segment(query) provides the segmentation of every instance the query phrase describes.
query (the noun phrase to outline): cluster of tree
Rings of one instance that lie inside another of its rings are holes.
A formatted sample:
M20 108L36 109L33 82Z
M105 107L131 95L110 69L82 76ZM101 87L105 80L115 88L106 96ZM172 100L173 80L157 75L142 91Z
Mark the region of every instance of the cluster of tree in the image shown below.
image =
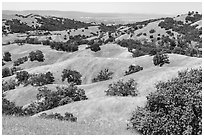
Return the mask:
M77 117L76 117L71 113L66 112L65 115L66 116L62 116L60 113L56 113L52 114L54 113L49 114L45 113L40 114L38 117L46 119L56 119L61 121L65 121L76 122L77 121Z
M50 72L45 72L47 73L32 74L31 73L28 80L28 84L31 84L33 86L40 86L49 84L53 84L54 80L54 77L52 73Z
M137 89L137 84L134 79L131 79L126 82L122 81L124 80L119 80L118 82L111 84L109 84L108 88L105 92L107 96L136 96L140 93L139 92Z
M109 32L112 33L110 32L114 33L120 25L114 25L108 26L102 23L98 26L101 26L98 28L102 31L100 32Z
M69 41L65 42L50 42L50 48L53 49L60 51L73 52L77 51L78 49L78 45L74 42Z
M5 24L9 26L10 26L10 32L13 33L26 33L24 32L29 31L34 30L34 28L30 26L25 23L24 23L17 19L14 19L10 20L6 20Z
M143 107L139 107L134 111L132 116L130 120L129 128L132 128L138 131L142 134L147 135L202 135L202 69L201 68L197 69L186 70L178 73L178 77L168 81L169 82L159 82L156 86L157 91L147 96L147 104Z
M89 41L88 41L87 45L88 45L90 46L85 49L92 49L90 50L96 52L101 50L100 46L105 42L100 39L94 39Z
M40 17L42 18L37 18L37 22L42 25L39 28L38 26L38 30L42 30L55 31L60 31L70 29L74 29L83 28L91 26L94 26L90 23L87 23L79 21L77 21L73 19L64 18L56 17Z
M200 20L202 20L202 15L197 12L196 11L194 15L194 12L190 12L189 11L188 16L186 16L185 20L188 21L190 21L192 23L196 22Z
M34 73L35 74L30 74L26 71L20 71L16 73L16 78L19 84L23 84L25 86L29 84L31 84L33 86L40 86L44 85L51 84L54 82L54 77L52 73L50 72L36 74Z
M26 56L24 57L18 58L17 60L13 62L13 66L19 66L19 65L24 63L24 62L28 61L28 57Z
M82 89L77 88L75 85L71 84L70 85L65 87L66 86L60 87L56 87L56 91L52 91L45 86L38 88L39 92L36 97L37 99L37 100L26 107L25 110L24 110L27 115L33 115L40 112L47 110L63 105L73 102L77 101L86 100L88 99L85 94L85 91Z
M150 42L149 43L147 42L142 44L141 41L137 40L129 39L124 39L120 41L115 42L118 44L122 47L124 47L128 48L128 51L131 52L133 57L137 57L145 55L150 55L150 52L154 49L158 50L156 49L158 49L154 43Z
M22 41L25 43L32 44L41 44L41 40L40 42L36 36L36 38L32 38L28 37L24 40L26 41Z
M81 79L82 75L77 71L76 70L64 69L62 72L62 81L65 81L67 78L67 82L70 83L72 83L76 85L81 85L82 81Z
M85 28L90 26L94 26L90 23L87 23L79 21L77 21L73 19L64 18L56 17L45 17L41 16L41 18L34 18L38 21L36 22L42 25L38 25L34 26L35 25L29 26L29 25L25 23L20 21L19 19L5 20L5 25L11 26L10 27L11 34L12 33L24 33L28 31L32 31L37 29L38 30L55 31L60 31L70 29Z
M157 19L151 19L139 22L128 24L127 25L128 27L132 27L136 30L143 28L143 26L147 26L149 23L153 22L164 19L165 18L159 18Z
M130 64L129 69L128 71L125 71L125 75L127 75L138 72L144 69L142 68L144 67L142 67L138 65L131 65Z
M11 102L7 99L6 100L5 95L3 92L2 97L2 113L6 115L26 116L34 115L34 114L50 109L57 107L61 105L67 104L75 101L79 101L88 99L85 94L85 91L82 89L80 89L75 86L71 84L67 87L56 87L57 91L52 91L50 90L46 87L41 87L37 90L39 90L39 92L36 97L37 99L38 100L34 102L23 108L22 106L16 106L15 103ZM56 119L70 121L74 122L78 119L72 115L74 114L69 113L65 113L65 117L62 118L61 116L57 115L47 115L43 114L39 116L41 117L46 118L54 118Z
M163 22L162 20L158 25L159 26L162 28L165 28L167 30L172 29L174 31L180 33L178 34L183 34L185 39L190 43L192 41L200 42L201 40L200 36L202 33L202 29L197 29L196 27L198 26L193 26L190 24L185 24L181 21L177 21L172 18L165 18Z
M13 41L15 42L13 43L17 43L18 46L21 46L25 44L26 43L26 39L17 39Z
M38 50L30 52L28 57L30 58L30 61L35 61L35 60L39 62L43 62L45 59L44 60L44 55L42 51Z
M22 70L22 68L18 67L14 67L16 66L9 68L10 67L6 67L2 68L2 78L14 75L17 71Z
M104 69L106 70L101 70L97 76L91 80L93 81L91 82L95 82L104 81L110 79L112 79L113 72L109 71L109 69Z
M22 107L21 105L20 107L15 105L16 104L12 102L5 98L5 94L2 93L2 114L6 115L10 115L23 116L24 114Z
M129 48L128 49L128 51L131 52L133 57L137 57L145 55L151 55L149 56L156 55L156 53L161 52L161 51L165 53L174 53L188 56L197 57L202 57L202 51L198 50L198 47L194 47L194 48L188 44L188 43L182 36L177 38L176 40L171 38L167 36L162 36L160 41L156 45L154 41L152 42L147 42L141 43L141 41L129 39L124 39L120 41L116 41L116 43L123 47Z
M18 81L17 83L15 79L10 79L6 81L4 80L2 80L2 90L3 92L14 89L18 86L19 86Z

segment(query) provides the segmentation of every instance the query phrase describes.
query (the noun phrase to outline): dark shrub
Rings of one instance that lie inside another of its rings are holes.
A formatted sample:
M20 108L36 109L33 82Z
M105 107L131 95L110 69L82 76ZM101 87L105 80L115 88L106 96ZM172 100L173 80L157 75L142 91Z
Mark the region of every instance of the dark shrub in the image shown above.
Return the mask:
M68 97L64 97L66 98L61 99L59 103L59 107L60 106L70 103L75 102L71 99L73 98Z
M30 62L31 61L35 61L36 60L40 62L43 62L45 60L44 57L43 52L39 50L35 50L37 51L33 51L29 53Z
M106 44L110 42L114 42L115 41L114 37L110 36L109 37L104 43Z
M159 53L157 53L153 58L153 62L155 66L159 65L160 67L164 65L165 63L170 64L170 62L168 58L169 58L167 54Z
M133 96L137 96L139 93L137 89L137 83L132 79L128 80L127 82L123 82L123 80L119 80L118 82L111 84L108 86L108 90L105 91L106 95L109 96L130 96L128 95Z
M155 93L151 93L151 94L147 96L147 105L143 108L139 107L134 111L132 116L130 120L130 127L138 131L142 134L147 135L201 135L202 133L202 68L198 69L192 69L189 71L187 70L183 72L178 72L178 77L168 81L169 82L161 82L156 85L157 89Z
M113 72L110 72L109 69L104 69L106 70L101 70L97 76L95 77L97 78L93 78L92 81L93 82L106 81L104 80L112 79Z
M20 71L16 73L16 79L17 79L19 83L26 83L28 80L30 75L29 74L27 71Z
M100 45L99 43L94 43L94 44L90 46L91 51L92 51L96 52L101 50Z
M143 34L141 33L137 34L137 36L139 37Z
M182 48L178 47L175 47L173 51L171 52L176 54L180 54L184 55L185 53L185 52Z
M14 104L16 103L11 102L4 97L2 97L2 114L7 115L11 115L20 116L24 115L24 112L22 111L22 107L19 107Z
M42 41L42 44L45 45L50 45L50 40L46 40Z
M12 74L11 70L7 67L6 67L2 69L2 78L7 77L12 75Z
M16 39L18 40L14 40L14 43L17 43L18 46L21 46L26 43L26 40L20 39Z
M125 71L125 75L127 75L138 72L139 71L143 70L143 67L142 67L138 65L134 66L136 65L131 65L130 64L129 69L128 71Z
M153 29L152 29L148 32L150 33L154 33L157 32Z
M15 61L14 60L13 66L19 66L19 65L24 63L24 62L28 61L28 57L26 56L21 58L20 58Z
M146 54L142 51L140 50L136 50L132 52L132 54L133 52L132 57L137 57L144 56Z
M5 64L5 63L2 58L2 66L6 65Z
M81 80L82 75L78 72L74 70L70 70L69 68L69 70L65 69L62 71L62 81L65 81L66 78L68 83L73 83L77 85L80 85L82 81Z
M7 62L10 61L11 61L11 56L10 52L4 52L3 60Z
M151 40L153 37L154 39L153 35L150 35Z
M156 55L158 51L157 49L153 48L149 53L150 56Z

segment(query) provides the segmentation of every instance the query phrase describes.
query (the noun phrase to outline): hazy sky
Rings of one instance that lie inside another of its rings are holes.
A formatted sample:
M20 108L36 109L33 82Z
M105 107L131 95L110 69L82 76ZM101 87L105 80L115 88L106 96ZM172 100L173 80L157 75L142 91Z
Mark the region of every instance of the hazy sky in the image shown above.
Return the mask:
M78 2L67 2L69 3L61 2L57 2L59 3L53 2L48 3L42 2L35 2L37 3L31 2L33 3L29 2L28 3L24 2L20 3L20 2L15 3L13 2L8 2L10 3L3 2L2 5L2 9L5 10L51 10L72 11L93 12L100 12L105 13L109 12L114 13L134 13L155 14L179 14L186 13L189 11L195 11L202 12L202 4L198 2L171 2L173 3L167 2L160 3L158 2L129 2L100 2L95 2L97 3L91 2L84 2L86 3Z

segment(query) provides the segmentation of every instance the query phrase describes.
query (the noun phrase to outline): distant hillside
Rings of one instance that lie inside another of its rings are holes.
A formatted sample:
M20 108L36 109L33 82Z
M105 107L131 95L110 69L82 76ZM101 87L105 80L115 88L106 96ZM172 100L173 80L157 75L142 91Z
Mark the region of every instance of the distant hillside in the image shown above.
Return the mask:
M100 23L102 22L106 24L114 23L119 24L133 23L134 22L143 21L149 19L162 18L160 17L174 16L174 15L152 14L132 14L128 13L124 14L120 13L90 13L86 12L68 11L62 11L44 10L31 10L19 11L15 11L3 10L2 13L3 14L11 15L16 14L28 15L29 14L36 14L44 16L53 16L67 18L73 19L85 22L93 22Z
M66 18L46 16L37 15L33 14L23 15L16 14L14 15L3 15L3 29L2 31L6 33L6 32L19 33L25 33L26 31L39 30L57 31L62 30L77 28L84 28L90 26L92 26L92 24L88 23L80 22L82 21L77 21Z

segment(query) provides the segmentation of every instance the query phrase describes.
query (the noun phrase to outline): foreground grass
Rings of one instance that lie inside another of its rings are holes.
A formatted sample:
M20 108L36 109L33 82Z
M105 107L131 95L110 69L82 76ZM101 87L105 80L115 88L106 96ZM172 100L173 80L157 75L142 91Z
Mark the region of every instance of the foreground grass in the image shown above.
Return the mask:
M129 131L124 128L120 129L116 126L107 125L107 124L102 125L104 124L91 123L93 124L84 123L80 122L79 124L78 122L74 123L65 121L52 120L29 117L21 117L7 116L3 116L2 119L2 134L5 135L68 135L66 134L75 135L100 135L127 134L134 134L133 132Z

